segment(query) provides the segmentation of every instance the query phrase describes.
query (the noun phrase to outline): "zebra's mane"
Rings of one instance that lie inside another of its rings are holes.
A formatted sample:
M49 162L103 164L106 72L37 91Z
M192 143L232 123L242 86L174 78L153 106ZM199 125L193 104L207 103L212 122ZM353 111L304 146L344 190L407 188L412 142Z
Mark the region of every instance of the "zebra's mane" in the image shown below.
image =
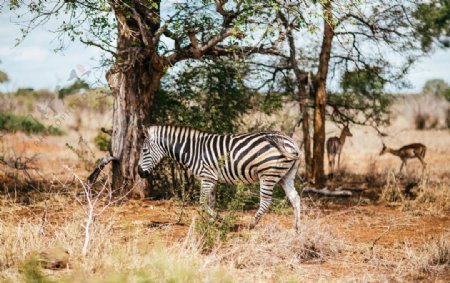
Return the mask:
M145 129L146 131L150 130L150 128L155 127L175 128L182 129L180 128L192 130L202 133L213 134L220 134L218 133L210 132L205 130L199 129L189 125L168 124L157 123L149 125ZM277 136L282 135L280 136L285 136L282 132L269 130L262 130L258 131L245 132L235 133L222 133L225 135L227 134L238 135L250 133L261 134L265 134Z

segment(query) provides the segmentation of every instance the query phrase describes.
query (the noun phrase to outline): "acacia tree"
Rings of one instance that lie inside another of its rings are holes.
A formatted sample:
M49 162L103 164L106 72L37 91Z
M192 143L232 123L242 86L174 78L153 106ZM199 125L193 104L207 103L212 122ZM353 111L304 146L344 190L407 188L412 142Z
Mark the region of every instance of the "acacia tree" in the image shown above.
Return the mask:
M339 120L351 120L359 124L375 125L385 122L384 116L389 99L385 94L383 88L388 85L395 86L404 86L404 77L409 69L416 60L430 50L423 47L415 38L419 35L427 36L427 28L424 24L424 19L419 16L420 11L433 9L434 13L432 19L427 19L428 23L434 21L434 34L440 35L440 43L444 42L441 36L446 34L447 26L442 25L444 16L440 11L438 2L446 2L437 0L428 5L415 1L404 2L400 0L386 1L382 0L365 3L358 1L327 0L317 1L307 1L307 6L297 6L305 1L286 1L278 0L277 18L279 19L279 29L287 34L286 43L281 47L284 55L270 67L266 68L272 80L280 73L279 79L283 80L290 75L297 81L297 90L300 95L303 112L302 117L309 108L313 108L313 139L312 178L318 187L323 187L325 182L324 165L325 121L326 116ZM349 83L342 92L333 91L331 97L327 81L341 77ZM313 87L312 96L308 97L301 88L306 84L305 77L312 72ZM376 83L369 88L362 88L363 80L370 80ZM366 119L358 120L352 114L356 111L365 114ZM309 147L305 147L305 156L308 156ZM308 130L304 130L304 136L308 134Z
M254 26L266 24L265 19L270 16L273 6L255 1L229 1L225 0L207 1L166 2L157 0L137 0L133 1L121 0L78 0L64 1L60 0L49 4L45 1L34 1L30 3L19 1L10 1L9 8L22 10L25 6L32 16L27 27L23 30L25 35L35 27L55 17L66 14L57 30L62 39L79 40L86 44L98 47L111 56L112 65L105 76L115 98L114 104L112 138L112 153L117 160L113 162L113 188L127 187L136 179L142 128L150 123L153 101L163 76L177 63L189 59L197 60L207 56L223 56L258 53L277 54L277 45L281 40L271 42L266 40L263 32L261 39L246 40L244 32L250 23ZM241 42L257 42L248 46Z

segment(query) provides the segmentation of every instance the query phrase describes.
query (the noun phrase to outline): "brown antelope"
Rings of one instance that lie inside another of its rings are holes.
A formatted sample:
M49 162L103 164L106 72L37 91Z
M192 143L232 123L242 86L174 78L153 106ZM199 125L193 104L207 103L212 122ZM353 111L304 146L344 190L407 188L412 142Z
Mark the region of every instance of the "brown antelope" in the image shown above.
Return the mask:
M421 163L423 167L423 171L425 169L427 164L425 163L424 159L426 152L426 146L420 143L414 143L407 145L404 146L396 150L385 146L383 142L383 147L380 153L381 156L385 153L390 153L400 158L402 162L400 168L399 173L401 173L404 165L406 166L407 164L407 159L418 158Z
M336 155L338 155L338 169L340 166L340 157L342 149L346 139L346 137L352 137L352 135L349 129L348 125L345 125L341 132L340 136L338 137L333 137L329 138L326 145L327 147L327 152L330 169L331 173L335 172L334 171L335 159Z

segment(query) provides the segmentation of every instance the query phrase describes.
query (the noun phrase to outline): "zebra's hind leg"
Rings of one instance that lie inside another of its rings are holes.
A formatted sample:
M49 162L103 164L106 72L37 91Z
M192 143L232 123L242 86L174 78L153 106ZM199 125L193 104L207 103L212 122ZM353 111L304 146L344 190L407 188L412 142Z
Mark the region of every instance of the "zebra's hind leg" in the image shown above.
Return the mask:
M298 161L282 179L280 182L281 186L282 186L294 209L295 219L295 225L296 231L299 231L300 227L301 213L301 206L300 197L294 186L295 177L297 172L298 165Z
M260 205L258 210L253 218L251 223L250 226L251 229L254 228L261 218L263 214L267 211L270 206L272 202L272 194L274 185L278 182L280 178L277 176L266 174L268 175L264 175L265 173L260 177Z
M203 211L204 210L211 218L215 219L217 218L217 214L214 210L215 202L215 188L217 181L212 179L206 179L206 178L201 180L201 181L200 204Z

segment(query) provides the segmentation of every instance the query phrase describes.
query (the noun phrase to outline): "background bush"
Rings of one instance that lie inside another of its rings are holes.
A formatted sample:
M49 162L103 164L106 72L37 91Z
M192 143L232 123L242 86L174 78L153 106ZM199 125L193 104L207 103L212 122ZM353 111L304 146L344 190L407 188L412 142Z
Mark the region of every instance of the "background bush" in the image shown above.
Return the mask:
M60 128L52 126L47 127L43 125L40 121L30 115L25 116L12 113L0 113L0 130L4 130L8 132L16 132L20 131L29 134L36 134L41 133L39 134L56 135L63 135L64 133Z

